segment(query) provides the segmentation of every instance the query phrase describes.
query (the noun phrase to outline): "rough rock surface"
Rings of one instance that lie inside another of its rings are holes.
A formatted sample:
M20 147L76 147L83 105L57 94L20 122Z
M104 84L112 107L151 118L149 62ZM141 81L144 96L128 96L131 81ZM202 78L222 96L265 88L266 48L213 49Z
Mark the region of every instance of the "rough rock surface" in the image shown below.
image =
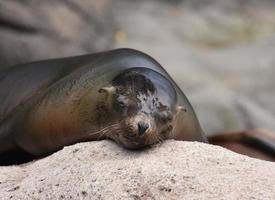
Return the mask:
M257 160L231 152L220 147L198 143L174 141L172 140L142 151L128 151L109 141L82 143L67 147L51 156L29 163L18 166L0 167L0 189L1 199L255 199L275 199L275 163Z

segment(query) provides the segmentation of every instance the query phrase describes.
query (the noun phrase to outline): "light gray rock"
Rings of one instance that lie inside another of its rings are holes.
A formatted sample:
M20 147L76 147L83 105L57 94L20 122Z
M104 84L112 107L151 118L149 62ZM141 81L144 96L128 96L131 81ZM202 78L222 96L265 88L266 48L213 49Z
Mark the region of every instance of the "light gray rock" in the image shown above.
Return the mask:
M97 1L95 0L82 0L80 1L66 0L55 1L51 0L46 1L26 0L22 1L14 0L5 1L0 1L0 69L12 65L29 62L37 60L76 55L109 49L113 41L114 27L111 9L111 0L106 0Z
M0 167L0 191L1 199L262 199L275 199L275 164L270 162L262 161L239 155L220 147L198 143L176 141L172 140L142 151L128 151L109 141L82 143L67 147L52 155L34 162L18 166Z
M194 91L189 97L189 100L193 103L196 114L200 117L201 125L206 134L210 135L214 133L231 132L243 130L248 128L252 129L261 128L270 130L274 129L274 124L275 116L273 112L264 108L254 101L250 99L243 94L238 93L231 90L223 87L218 83L206 86L202 86L199 90Z

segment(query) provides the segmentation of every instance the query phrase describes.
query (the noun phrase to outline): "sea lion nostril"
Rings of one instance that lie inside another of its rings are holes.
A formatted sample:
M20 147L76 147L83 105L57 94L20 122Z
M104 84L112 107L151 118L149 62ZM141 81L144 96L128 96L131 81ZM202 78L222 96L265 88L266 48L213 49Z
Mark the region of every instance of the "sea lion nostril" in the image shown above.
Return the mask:
M138 134L141 136L144 134L149 127L149 124L148 124L144 122L139 122L138 125Z

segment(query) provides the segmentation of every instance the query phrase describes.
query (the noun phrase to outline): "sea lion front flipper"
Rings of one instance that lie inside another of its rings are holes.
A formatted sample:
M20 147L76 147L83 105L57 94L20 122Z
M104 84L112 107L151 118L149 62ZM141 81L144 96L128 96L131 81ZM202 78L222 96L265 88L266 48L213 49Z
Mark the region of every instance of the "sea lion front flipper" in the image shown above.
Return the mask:
M0 166L10 165L19 164L35 159L35 157L21 149L14 143L13 137L12 126L13 120L9 118L8 118L1 122L0 127Z
M252 130L239 132L232 132L217 134L208 137L209 143L221 146L241 154L247 155L251 157L262 159L264 160L275 161L275 133L272 132L267 130L257 129L256 130Z

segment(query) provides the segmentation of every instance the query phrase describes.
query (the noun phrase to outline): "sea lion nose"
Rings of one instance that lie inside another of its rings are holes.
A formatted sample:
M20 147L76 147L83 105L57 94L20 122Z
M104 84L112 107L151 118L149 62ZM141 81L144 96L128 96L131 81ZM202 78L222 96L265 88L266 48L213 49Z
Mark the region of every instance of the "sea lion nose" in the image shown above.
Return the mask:
M141 136L144 134L149 127L149 124L144 122L139 122L138 125L138 134Z

